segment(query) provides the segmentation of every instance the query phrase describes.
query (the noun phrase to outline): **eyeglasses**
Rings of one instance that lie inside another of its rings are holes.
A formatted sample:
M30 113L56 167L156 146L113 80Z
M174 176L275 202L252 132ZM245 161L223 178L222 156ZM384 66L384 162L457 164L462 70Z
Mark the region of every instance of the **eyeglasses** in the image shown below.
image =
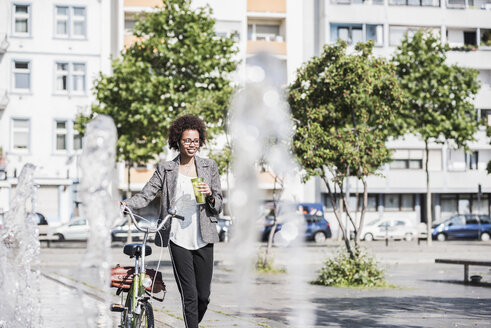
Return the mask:
M187 146L189 146L192 142L194 145L198 145L200 144L200 140L199 139L195 139L193 140L188 138L186 139L182 139L183 144Z

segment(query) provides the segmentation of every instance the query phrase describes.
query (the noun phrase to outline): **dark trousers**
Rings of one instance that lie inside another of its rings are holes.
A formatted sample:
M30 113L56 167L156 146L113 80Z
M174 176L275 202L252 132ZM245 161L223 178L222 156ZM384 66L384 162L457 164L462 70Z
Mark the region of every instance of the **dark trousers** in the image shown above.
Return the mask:
M176 282L181 295L184 318L186 328L198 328L198 324L202 319L207 309L210 298L210 288L213 271L213 244L209 244L197 250L189 250L174 244L171 240L169 247Z

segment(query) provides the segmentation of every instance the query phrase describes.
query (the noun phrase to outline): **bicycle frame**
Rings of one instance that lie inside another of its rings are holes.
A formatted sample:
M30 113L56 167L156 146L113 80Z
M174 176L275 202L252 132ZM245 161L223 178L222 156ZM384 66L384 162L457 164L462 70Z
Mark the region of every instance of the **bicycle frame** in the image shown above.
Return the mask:
M140 231L144 233L144 237L141 246L142 250L140 256L135 256L135 271L133 280L129 291L128 292L121 318L121 327L127 327L136 328L140 321L142 319L146 320L146 318L141 318L142 309L145 304L149 302L150 297L145 295L145 286L142 284L146 276L145 261L147 240L149 233L155 233L161 230L168 220L174 217L182 220L184 218L176 214L175 211L169 210L169 213L156 228L144 228L140 227L134 215L129 207L123 205L123 211L129 214L135 227Z

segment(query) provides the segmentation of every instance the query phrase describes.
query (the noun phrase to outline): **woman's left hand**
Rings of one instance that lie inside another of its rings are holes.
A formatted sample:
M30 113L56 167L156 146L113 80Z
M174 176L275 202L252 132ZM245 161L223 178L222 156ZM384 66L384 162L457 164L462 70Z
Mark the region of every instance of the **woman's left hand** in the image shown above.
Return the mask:
M212 195L212 191L210 187L205 183L203 182L198 185L199 189L199 191L205 195L206 196L210 196Z

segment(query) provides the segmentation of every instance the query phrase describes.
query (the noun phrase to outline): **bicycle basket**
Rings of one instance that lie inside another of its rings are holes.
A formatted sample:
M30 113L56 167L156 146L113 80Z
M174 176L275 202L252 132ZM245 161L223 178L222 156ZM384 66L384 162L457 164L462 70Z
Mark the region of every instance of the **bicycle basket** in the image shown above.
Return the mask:
M133 281L135 271L133 267L128 266L122 267L118 265L111 269L111 287L121 289L126 292L130 289ZM151 269L146 269L146 275L152 279L152 285L146 288L147 291L155 293L164 292L166 291L166 287L162 277L162 273Z

